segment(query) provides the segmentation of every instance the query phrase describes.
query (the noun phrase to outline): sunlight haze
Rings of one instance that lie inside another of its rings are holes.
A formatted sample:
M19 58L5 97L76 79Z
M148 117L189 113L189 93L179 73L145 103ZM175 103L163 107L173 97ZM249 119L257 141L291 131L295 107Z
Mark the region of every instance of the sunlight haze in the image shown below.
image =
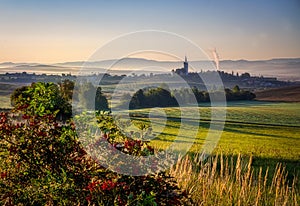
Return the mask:
M71 61L85 61L100 47L114 38L126 33L143 30L152 29L172 32L188 38L208 53L212 48L217 48L220 54L220 60L233 59L231 60L244 59L250 60L278 58L294 58L300 56L300 45L299 41L300 31L300 2L295 0L287 1L282 0L276 1L201 1L104 1L36 1L32 0L26 1L19 1L15 0L9 1L3 0L0 4L0 22L1 28L0 37L1 41L0 62L28 62L53 63ZM167 60L169 59L156 57L152 57L157 60ZM194 54L189 54L190 59L194 60ZM174 44L174 50L179 49Z

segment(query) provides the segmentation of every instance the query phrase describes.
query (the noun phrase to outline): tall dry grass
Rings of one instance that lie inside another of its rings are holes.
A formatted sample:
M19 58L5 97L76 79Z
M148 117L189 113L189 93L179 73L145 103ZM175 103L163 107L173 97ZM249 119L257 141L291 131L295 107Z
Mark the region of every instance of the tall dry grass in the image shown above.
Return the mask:
M170 170L170 174L177 179L178 185L190 195L194 205L273 205L277 206L294 205L298 205L299 199L297 184L297 178L295 177L291 183L287 179L287 173L282 165L278 163L274 174L269 175L269 171L267 168L264 172L262 168L255 172L252 166L252 157L248 158L243 158L239 154L235 160L233 157L228 158L221 155L211 157L202 162L203 156L198 154L193 158L188 156L181 158L175 166Z

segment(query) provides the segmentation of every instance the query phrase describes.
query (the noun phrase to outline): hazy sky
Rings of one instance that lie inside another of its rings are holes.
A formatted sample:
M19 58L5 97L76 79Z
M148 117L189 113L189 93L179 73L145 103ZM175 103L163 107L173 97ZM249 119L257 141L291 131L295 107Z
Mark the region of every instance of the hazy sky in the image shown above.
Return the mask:
M35 0L1 0L0 5L0 62L12 61L17 62L39 62L44 63L86 60L98 48L110 40L125 33L148 29L162 30L176 33L186 37L197 44L206 51L216 47L222 59L266 59L284 57L300 57L300 0L253 0L203 1L147 0L93 1L75 0L65 1L55 0L49 1ZM189 54L192 60L194 54Z

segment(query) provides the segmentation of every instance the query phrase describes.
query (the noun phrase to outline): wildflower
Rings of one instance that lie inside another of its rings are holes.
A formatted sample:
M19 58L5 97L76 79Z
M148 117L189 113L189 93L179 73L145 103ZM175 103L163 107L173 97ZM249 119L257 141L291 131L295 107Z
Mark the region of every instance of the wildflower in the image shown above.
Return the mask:
M35 126L35 122L34 121L30 121L29 125L32 127Z
M92 195L88 195L87 197L86 195L86 199L89 203L92 199Z
M109 135L110 134L107 133L103 134L103 137L106 139L110 138L109 137Z
M91 182L91 184L90 182L86 188L88 190L91 192L94 190L98 183L99 182Z
M0 175L1 178L3 179L7 177L7 172L2 172Z
M7 121L7 117L3 115L0 120L0 123L5 123Z
M101 189L103 190L107 190L108 191L113 189L114 187L115 189L116 184L117 183L115 183L110 180L109 180L105 182L101 185Z
M25 114L21 116L23 117L21 118L25 119L29 119L30 117L30 116Z

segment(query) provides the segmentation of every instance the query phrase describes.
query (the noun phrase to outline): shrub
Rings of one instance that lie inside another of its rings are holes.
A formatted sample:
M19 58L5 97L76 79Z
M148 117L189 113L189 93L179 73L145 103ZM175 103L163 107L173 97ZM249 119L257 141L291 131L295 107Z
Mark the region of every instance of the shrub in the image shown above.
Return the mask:
M165 173L136 177L123 175L112 172L98 164L86 153L78 139L76 132L74 122L68 122L63 124L55 119L53 115L46 114L31 116L33 115L14 113L0 113L0 120L0 205L15 205L19 204L24 205L181 205L181 199L184 197L176 186L175 182ZM130 154L143 155L142 149L138 147L131 150L129 145L127 151L125 147L121 150ZM118 131L113 129L114 124L107 119L104 120L113 127L109 128L112 137L113 135L118 140ZM104 130L107 125L105 125L101 128ZM136 143L138 140L130 140ZM121 144L125 145L126 141Z
M72 113L71 104L65 99L63 97L58 86L58 85L51 83L36 82L38 83L33 83L29 86L18 89L11 95L11 101L14 108L26 115L35 116L42 116L45 114L52 115L56 116L61 119L66 119L70 118Z

